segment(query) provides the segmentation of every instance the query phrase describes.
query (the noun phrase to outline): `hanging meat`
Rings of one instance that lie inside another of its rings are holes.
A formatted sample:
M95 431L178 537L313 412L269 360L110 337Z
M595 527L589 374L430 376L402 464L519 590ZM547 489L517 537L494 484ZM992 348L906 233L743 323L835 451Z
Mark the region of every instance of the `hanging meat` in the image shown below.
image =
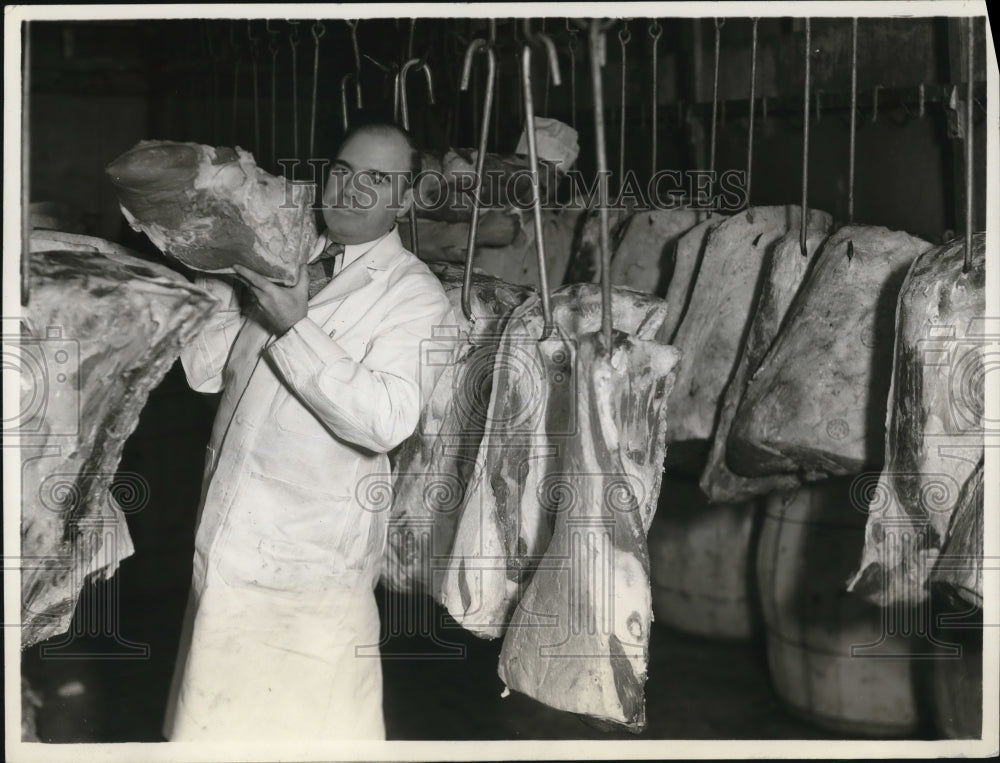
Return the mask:
M612 283L622 286L659 295L665 295L678 266L676 259L677 240L705 218L707 212L686 208L677 208L637 212L624 220L617 232L619 242L613 253L611 271Z
M232 264L242 265L278 283L289 285L296 281L300 264L307 260L317 236L311 205L316 191L314 184L292 182L268 174L255 164L253 156L242 149L163 141L141 141L105 168L117 189L123 213L132 228L145 233L162 252L194 270L215 273L232 273Z
M954 595L977 608L983 607L983 564L984 498L983 476L984 462L980 462L963 487L955 507L948 530L947 539L941 553L937 558L931 577L931 582L947 587Z
M657 337L661 341L672 342L683 317L689 305L691 294L702 260L706 243L710 233L727 219L725 216L715 215L694 226L676 240L672 261L673 268L665 295L668 307L667 316Z
M810 215L807 230L807 256L802 256L799 230L792 230L779 239L766 257L761 290L738 364L724 393L707 463L699 481L700 488L712 503L739 503L777 490L791 490L799 485L798 479L790 475L776 475L754 478L734 474L726 465L726 447L732 422L749 381L777 335L793 298L798 291L815 256L830 231L833 219L825 213L817 212Z
M116 475L124 442L133 430L151 389L157 385L216 305L211 297L165 267L124 254L58 250L30 254L30 297L19 339L10 339L21 377L21 413L17 424L20 438L22 506L22 649L67 630L86 579L108 578L133 550L122 510L137 510L148 496L140 475Z
M754 207L752 215L740 214L726 219L708 233L702 260L697 270L688 308L672 342L691 362L683 363L678 372L675 401L668 415L667 439L671 446L667 465L676 472L701 474L714 430L723 391L735 368L753 313L766 256L776 241L789 231L799 228L800 210L794 206ZM819 212L810 211L810 218L822 219Z
M465 320L460 303L464 268L449 264L431 263L431 267L444 286L460 323L454 327L455 354L439 377L423 412L416 432L401 445L393 455L393 493L387 550L383 563L382 578L393 590L430 592L440 587L440 581L432 587L432 576L443 568L450 553L460 509L483 435L493 381L494 361L502 332L511 312L534 294L529 288L514 286L483 274L473 274L470 296L473 321ZM429 358L427 362L446 362Z
M477 245L475 263L485 272L508 283L529 286L539 283L539 278L533 220L529 212L522 212L517 215L518 227L513 240L506 246ZM570 209L541 210L548 282L552 290L567 282L567 267L570 257L574 232L578 223L579 213Z
M555 519L551 540L511 619L500 656L499 675L506 685L550 706L619 724L636 733L645 727L644 690L652 612L646 537L656 506L665 447L665 414L679 355L675 348L614 333L614 346L609 354L599 333L582 336L573 351L580 379L570 404L577 422L576 433L563 444L554 470L550 468L545 493L559 495L553 506Z
M790 310L774 343L750 381L735 416L727 446L727 463L734 472L749 476L802 472L810 478L857 473L867 468L881 468L884 439L884 420L891 372L895 306L902 282L913 260L932 245L918 238L880 226L845 226L827 240Z
M586 368L574 358L577 339L599 328L601 320L600 288L595 284L574 284L552 293L553 319L558 331L540 342L543 320L538 297L528 300L510 316L497 352L486 428L459 521L452 554L440 595L442 604L463 627L487 639L500 636L525 585L546 548L561 497L561 481L550 477L561 466L561 453L573 439L584 435L574 409ZM662 300L626 289L614 289L612 320L617 329L646 340L656 334L666 309Z
M585 208L579 214L574 231L565 278L565 283L584 283L597 282L600 277L600 222L597 208ZM626 230L625 225L634 211L629 205L609 208L609 234L611 250L614 252ZM575 199L574 206L580 206L584 201Z
M984 405L985 345L993 339L987 336L985 316L985 234L974 235L969 271L964 271L965 247L961 240L926 251L912 264L900 291L895 325L896 331L888 412L885 418L885 466L876 484L864 492L869 516L860 568L850 587L877 603L912 602L925 598L927 579L945 543L953 546L952 553L977 555L976 548L961 540L971 519L951 520L969 481L984 455ZM977 495L975 490L964 493L966 505ZM957 533L953 545L949 538L949 527ZM976 508L966 508L967 516L977 514Z
M419 257L426 261L464 263L467 251L470 221L458 222L447 222L423 218L417 218L417 235L419 243ZM479 219L477 231L477 252L481 249L506 247L512 244L521 228L521 222L518 214L492 210L482 214ZM408 225L401 225L398 229L403 243L410 251L414 251Z

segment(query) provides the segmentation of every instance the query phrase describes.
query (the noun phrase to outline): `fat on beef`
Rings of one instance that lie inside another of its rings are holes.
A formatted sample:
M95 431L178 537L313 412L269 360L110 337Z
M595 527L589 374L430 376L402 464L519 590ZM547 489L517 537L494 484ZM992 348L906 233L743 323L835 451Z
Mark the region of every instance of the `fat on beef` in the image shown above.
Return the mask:
M120 252L34 251L30 256L30 296L20 336L9 338L20 366L22 415L19 421L22 502L21 553L26 562L22 570L22 649L67 630L86 580L110 576L134 550L121 509L136 509L147 496L140 475L115 475L124 443L136 426L151 389L157 385L215 307L215 299L166 268Z
M425 362L446 365L423 409L417 431L393 453L393 482L387 552L383 560L382 579L393 590L433 592L432 579L447 563L452 546L457 520L483 435L493 381L494 362L502 331L512 311L534 294L530 288L515 286L483 274L473 273L471 296L472 322L465 318L461 308L463 267L435 262L430 266L444 286L459 322L454 328L454 358L425 358Z
M579 426L561 449L556 468L549 473L546 493L556 495L554 531L542 558L512 616L500 654L499 675L506 685L550 706L616 724L637 733L645 727L644 687L647 673L649 635L652 619L647 535L657 503L665 445L665 414L679 355L675 348L615 332L610 353L601 334L582 335L571 350L580 373L578 387L571 402Z
M581 431L574 405L587 369L574 359L577 339L600 328L600 287L592 284L573 284L552 294L555 334L539 342L542 331L540 300L535 296L514 311L506 325L495 360L487 424L462 509L451 558L441 586L440 601L463 627L484 638L501 636L513 608L548 544L560 493L550 484L549 474L561 464L560 454ZM625 289L613 290L612 317L614 327L645 340L655 335L665 312L665 304L655 297Z
M890 382L896 301L906 272L917 256L931 247L929 243L911 235L876 226L851 225L841 228L826 241L789 311L776 339L751 379L733 421L727 447L727 464L736 473L751 476L801 472L812 480L827 475L843 475L881 468L884 444L884 422Z
M732 472L726 464L726 451L731 425L750 378L759 365L778 333L789 307L820 247L830 231L833 219L823 212L810 215L807 231L807 256L802 256L799 230L792 230L779 239L765 257L763 284L754 312L751 324L734 373L724 393L707 462L699 480L700 488L712 503L737 503L778 490L789 490L799 486L799 480L793 475L771 475L763 477L747 477Z
M232 265L240 264L278 283L289 285L297 281L299 266L309 257L317 236L311 205L316 191L314 184L293 182L270 175L255 164L253 156L240 148L214 147L199 144L162 141L142 141L109 164L106 170L118 192L122 211L131 228L145 233L162 252L195 271L232 274Z
M679 349L687 360L678 371L675 401L668 414L667 440L671 445L667 465L673 471L697 476L702 471L714 431L724 390L735 370L759 292L766 255L778 239L799 227L800 208L792 206L753 207L749 212L729 217L708 232L703 255L696 274L689 305L671 343ZM810 210L810 218L823 214Z
M987 344L993 340L985 316L985 234L975 234L969 271L964 271L965 241L960 240L925 251L913 262L906 275L895 310L895 346L888 355L892 371L888 410L884 415L884 466L876 481L869 480L857 491L869 514L860 568L850 587L876 603L917 602L927 596L927 581L944 546L950 543L949 532L956 533L951 554L977 555L967 539L976 509L966 507L967 517L957 527L953 517L958 506L975 502L975 491L965 490L984 453L984 376L988 367Z

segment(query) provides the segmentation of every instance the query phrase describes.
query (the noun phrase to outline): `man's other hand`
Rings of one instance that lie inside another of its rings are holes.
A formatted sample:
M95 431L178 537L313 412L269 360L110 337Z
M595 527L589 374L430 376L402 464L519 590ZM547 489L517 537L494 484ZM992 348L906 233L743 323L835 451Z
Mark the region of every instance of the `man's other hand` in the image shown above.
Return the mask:
M308 295L308 283L307 264L302 264L299 269L298 278L294 285L286 287L272 282L251 270L239 265L233 265L233 269L243 282L247 284L271 331L278 336L283 334L296 323L307 315Z

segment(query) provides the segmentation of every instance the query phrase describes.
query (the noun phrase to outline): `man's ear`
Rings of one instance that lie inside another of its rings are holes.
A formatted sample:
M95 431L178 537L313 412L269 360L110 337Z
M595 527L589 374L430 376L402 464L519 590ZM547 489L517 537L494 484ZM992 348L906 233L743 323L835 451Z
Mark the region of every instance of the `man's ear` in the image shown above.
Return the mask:
M396 219L402 219L408 214L413 202L413 191L412 187L408 187L403 191L399 208L396 214Z

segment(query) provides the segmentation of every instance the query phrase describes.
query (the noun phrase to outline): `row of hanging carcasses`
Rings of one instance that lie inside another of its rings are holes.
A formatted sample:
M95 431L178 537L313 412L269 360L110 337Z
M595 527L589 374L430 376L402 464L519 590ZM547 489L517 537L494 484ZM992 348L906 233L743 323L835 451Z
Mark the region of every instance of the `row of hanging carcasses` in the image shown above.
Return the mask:
M788 708L834 730L871 735L908 735L917 728L920 701L914 693L912 638L895 626L926 601L929 580L939 581L974 606L981 606L985 237L938 247L911 235L872 225L835 226L829 214L794 206L750 208L729 217L689 208L618 213L604 272L618 286L612 303L614 328L634 337L661 360L629 365L601 369L602 345L594 345L596 287L579 283L552 294L554 336L532 290L471 273L469 255L461 301L458 272L442 265L438 273L471 322L456 329L459 361L444 374L417 434L396 455L390 540L384 578L393 588L431 592L465 628L485 637L505 636L499 671L507 685L560 708L641 728L649 622L649 555L658 617L693 632L727 636L750 635L753 596L763 603L772 683ZM589 211L561 217L573 246L549 242L536 204L534 233L550 254L527 279L531 239L491 261L493 273L520 283L586 276L598 246L597 219ZM978 735L976 687L965 663L939 661L938 720L946 735ZM716 580L729 581L736 607L710 602ZM710 603L700 609L682 582L687 577ZM754 506L766 504L763 529L754 532ZM645 545L656 503L664 516ZM755 559L758 579L750 586L745 568ZM474 216L467 255L476 251ZM643 290L666 299L644 301ZM704 510L704 522L684 517Z

